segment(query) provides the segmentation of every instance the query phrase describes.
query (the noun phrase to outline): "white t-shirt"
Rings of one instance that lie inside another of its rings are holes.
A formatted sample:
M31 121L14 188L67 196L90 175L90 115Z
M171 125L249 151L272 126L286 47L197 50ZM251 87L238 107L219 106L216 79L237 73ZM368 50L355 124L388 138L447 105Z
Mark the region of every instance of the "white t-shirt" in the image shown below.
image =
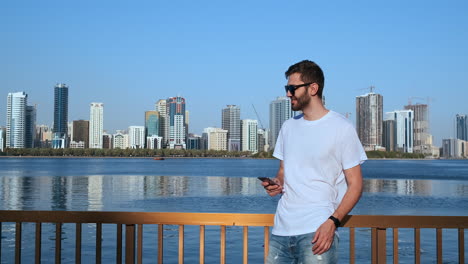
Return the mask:
M272 232L274 235L285 236L299 235L313 232L332 215L339 204L347 188L346 180L343 171L363 163L367 157L354 127L350 121L343 116L331 110L319 120L311 121L305 120L301 114L284 122L278 137L273 156L284 161L284 192L278 204Z

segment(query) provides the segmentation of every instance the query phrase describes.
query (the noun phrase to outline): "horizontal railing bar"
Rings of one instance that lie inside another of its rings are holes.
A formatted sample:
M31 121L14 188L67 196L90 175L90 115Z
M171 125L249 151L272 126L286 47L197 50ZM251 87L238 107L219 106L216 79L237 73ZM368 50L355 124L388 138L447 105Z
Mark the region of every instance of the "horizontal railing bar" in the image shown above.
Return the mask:
M201 222L205 225L223 225L254 226L273 226L273 214L240 214L218 213L171 213L149 212L107 212L85 211L81 212L77 211L8 211L0 210L0 222L19 222L15 219L21 219L22 222L31 222L54 223L58 222L65 223L94 223L125 224L155 224L178 225L200 225Z
M0 210L0 222L14 222L71 223L101 223L124 224L155 224L178 225L219 225L242 226L272 226L274 214L242 214L220 213L171 213L149 212L97 212L86 211L82 212L76 211L16 211ZM375 215L355 215L345 217L342 222L344 227L371 228L375 227L384 228L468 228L468 216L417 216Z
M344 218L342 222L344 227L370 228L374 227L379 228L463 228L468 226L468 216L409 216L387 215L349 215Z

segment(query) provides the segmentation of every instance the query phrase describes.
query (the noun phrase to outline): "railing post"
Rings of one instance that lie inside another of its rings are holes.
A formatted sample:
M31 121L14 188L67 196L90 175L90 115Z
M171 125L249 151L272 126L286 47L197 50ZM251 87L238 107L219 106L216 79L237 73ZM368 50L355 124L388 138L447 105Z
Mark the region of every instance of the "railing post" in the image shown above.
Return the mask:
M21 222L17 222L16 224L15 237L15 263L17 264L21 264L21 247L22 229L22 224Z
M128 264L134 264L135 262L135 224L126 224L125 243L125 263Z
M372 233L372 243L373 247L372 254L372 263L381 264L385 264L386 262L386 229L384 228L373 228Z

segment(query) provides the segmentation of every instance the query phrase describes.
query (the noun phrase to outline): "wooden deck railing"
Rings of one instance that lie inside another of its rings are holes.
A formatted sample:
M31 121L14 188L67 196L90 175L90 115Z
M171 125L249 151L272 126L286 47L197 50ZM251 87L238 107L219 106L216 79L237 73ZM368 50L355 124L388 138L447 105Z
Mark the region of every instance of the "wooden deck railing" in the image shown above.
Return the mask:
M69 223L76 223L75 242L75 263L81 263L82 246L82 224L89 223L96 223L96 263L101 263L102 251L102 224L116 224L117 228L116 235L116 259L118 264L122 262L123 253L125 253L125 263L142 263L143 257L143 225L158 225L158 263L163 263L163 225L179 225L178 256L178 263L184 263L184 226L189 225L200 226L199 245L199 263L205 263L205 226L220 226L220 263L225 263L226 253L226 226L243 226L243 263L248 263L248 227L263 227L264 233L264 260L268 252L269 228L273 223L273 214L236 214L214 213L156 213L134 212L84 212L62 211L0 211L0 232L3 236L2 224L7 223L16 223L15 234L15 263L21 263L22 223L35 223L35 263L41 263L42 223L55 223L55 263L61 263L62 241L62 224ZM458 229L458 257L459 263L465 263L465 246L464 229L468 228L468 216L389 216L355 215L346 217L343 221L343 226L349 228L350 253L349 262L354 264L356 260L355 249L355 228L371 228L371 253L372 263L386 263L387 255L386 249L387 229L392 229L393 237L393 263L398 263L398 240L399 228L414 228L414 255L415 263L420 263L420 247L421 243L420 230L424 228L432 228L436 230L437 263L442 263L442 229ZM2 242L0 238L0 263L2 260ZM123 233L122 228L125 227L125 244L122 243Z

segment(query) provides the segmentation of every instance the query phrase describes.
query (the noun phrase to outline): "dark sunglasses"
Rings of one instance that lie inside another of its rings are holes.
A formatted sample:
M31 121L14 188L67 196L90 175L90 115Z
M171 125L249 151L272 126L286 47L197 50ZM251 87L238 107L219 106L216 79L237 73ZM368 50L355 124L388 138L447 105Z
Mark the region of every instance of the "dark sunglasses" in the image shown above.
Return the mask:
M293 97L295 93L295 90L301 87L307 86L313 83L313 82L309 83L306 83L298 85L286 85L285 88L286 94L289 91Z

